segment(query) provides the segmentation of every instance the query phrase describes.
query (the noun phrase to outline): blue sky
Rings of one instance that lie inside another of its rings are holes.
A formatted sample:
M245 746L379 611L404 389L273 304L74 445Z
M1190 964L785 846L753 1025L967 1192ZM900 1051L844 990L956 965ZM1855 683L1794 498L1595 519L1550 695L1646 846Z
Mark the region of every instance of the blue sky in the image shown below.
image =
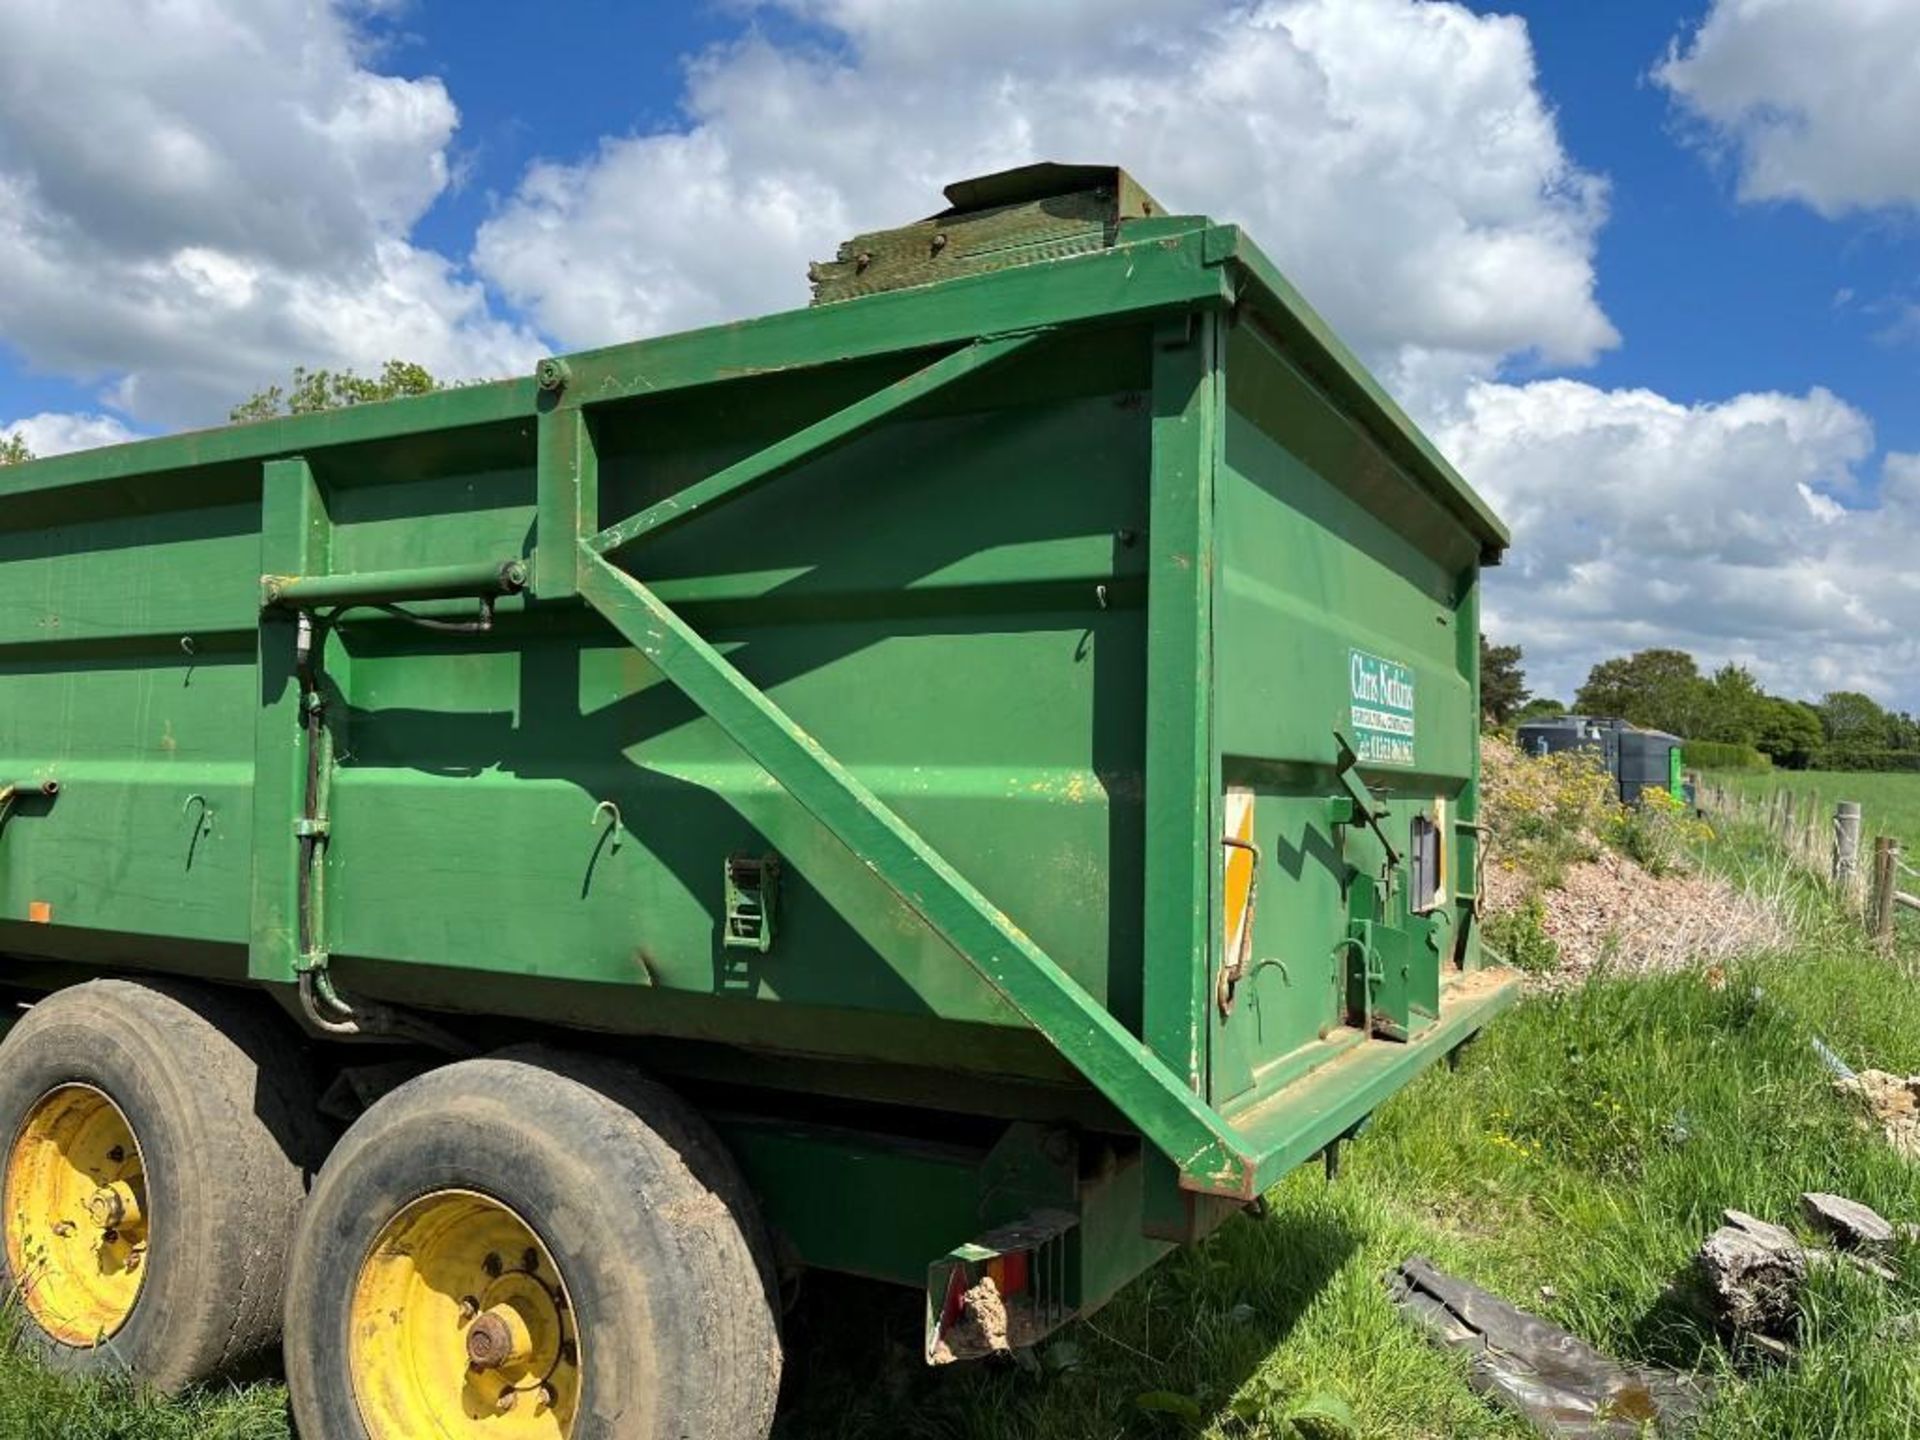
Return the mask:
M1739 203L1730 165L1688 141L1697 131L1649 74L1672 40L1696 28L1708 7L1629 0L1588 3L1532 0L1476 10L1524 15L1534 43L1544 91L1557 110L1563 139L1577 160L1611 179L1611 206L1599 256L1599 295L1626 342L1581 374L1599 385L1648 387L1693 402L1750 390L1830 387L1873 415L1883 444L1895 450L1920 450L1920 407L1914 403L1920 360L1920 331L1901 341L1886 338L1902 303L1912 303L1920 262L1920 238L1911 215L1875 213L1832 222L1790 202Z
M79 12L20 6L0 12L0 425L45 452L220 421L231 402L301 363L368 367L401 355L460 378L520 372L540 355L804 303L804 266L853 231L928 213L944 180L1041 157L1119 162L1171 204L1244 222L1516 528L1514 556L1488 583L1488 629L1524 644L1540 685L1566 694L1597 658L1659 642L1750 665L1772 686L1804 695L1845 684L1920 707L1920 586L1903 567L1920 534L1920 146L1920 6L1904 0L1140 0L740 0L690 5L574 0L561 13L504 0L99 0Z

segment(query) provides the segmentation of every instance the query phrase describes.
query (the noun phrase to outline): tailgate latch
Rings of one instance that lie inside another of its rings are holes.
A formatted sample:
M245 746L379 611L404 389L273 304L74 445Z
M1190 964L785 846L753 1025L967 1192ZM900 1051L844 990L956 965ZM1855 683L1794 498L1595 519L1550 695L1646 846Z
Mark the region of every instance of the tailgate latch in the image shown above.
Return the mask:
M725 947L770 952L774 937L774 919L780 864L777 854L758 856L733 855L725 861L725 913L722 941Z

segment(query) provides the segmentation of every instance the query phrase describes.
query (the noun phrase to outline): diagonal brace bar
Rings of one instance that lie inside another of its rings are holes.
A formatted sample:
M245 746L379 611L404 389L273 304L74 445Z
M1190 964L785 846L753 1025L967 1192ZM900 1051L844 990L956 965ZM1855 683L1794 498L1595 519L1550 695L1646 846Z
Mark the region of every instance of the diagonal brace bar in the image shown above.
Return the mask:
M1252 1197L1254 1161L1233 1129L872 792L639 581L610 565L582 543L582 597L889 887L1023 1016L1199 1188Z
M847 442L906 407L967 376L975 374L1018 353L1039 338L1038 331L978 340L798 431L594 535L584 541L590 553L608 556L648 536L680 523L728 499L735 498Z

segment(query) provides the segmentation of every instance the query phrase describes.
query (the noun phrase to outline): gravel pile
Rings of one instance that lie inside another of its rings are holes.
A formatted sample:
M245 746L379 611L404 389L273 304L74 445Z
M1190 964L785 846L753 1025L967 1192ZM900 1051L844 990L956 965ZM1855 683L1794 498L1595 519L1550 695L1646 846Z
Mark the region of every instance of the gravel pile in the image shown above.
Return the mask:
M1597 859L1567 866L1562 887L1538 890L1544 909L1543 928L1559 950L1559 967L1535 980L1544 989L1576 986L1593 970L1604 965L1613 973L1648 974L1687 968L1785 944L1790 937L1771 908L1719 878L1696 873L1654 876L1620 853L1602 849ZM1484 882L1483 899L1491 914L1505 913L1520 907L1535 887L1529 879L1496 855Z

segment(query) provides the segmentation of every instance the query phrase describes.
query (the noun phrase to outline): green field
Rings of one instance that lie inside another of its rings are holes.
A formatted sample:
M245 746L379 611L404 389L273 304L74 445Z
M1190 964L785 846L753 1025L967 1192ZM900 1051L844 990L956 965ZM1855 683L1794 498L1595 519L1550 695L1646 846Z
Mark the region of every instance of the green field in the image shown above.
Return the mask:
M1784 790L1797 796L1816 795L1821 801L1822 813L1830 814L1835 803L1845 800L1860 802L1863 812L1863 846L1870 849L1872 836L1889 835L1899 839L1905 851L1920 850L1920 773L1893 773L1814 771L1773 771L1765 772L1709 772L1707 782L1745 795L1766 796Z
M1817 1277L1794 1364L1742 1362L1669 1293L1725 1206L1788 1222L1802 1189L1839 1190L1898 1220L1920 1220L1916 1174L1836 1096L1809 1042L1817 1034L1855 1064L1920 1071L1920 987L1911 983L1913 955L1894 963L1874 953L1816 885L1770 863L1751 832L1724 826L1710 862L1765 886L1788 911L1800 937L1791 953L1753 956L1714 978L1598 979L1564 998L1530 998L1465 1054L1458 1073L1433 1073L1382 1109L1329 1185L1314 1166L1274 1189L1267 1214L1234 1219L1210 1242L1151 1271L1106 1309L1042 1346L1031 1368L986 1364L930 1371L918 1362L919 1297L832 1279L805 1282L789 1324L790 1365L779 1440L1096 1440L1196 1436L1217 1440L1284 1440L1306 1433L1358 1437L1520 1437L1531 1433L1471 1395L1456 1364L1418 1341L1387 1306L1381 1276L1414 1251L1539 1311L1621 1358L1697 1367L1714 1378L1719 1396L1696 1434L1711 1440L1751 1436L1896 1440L1920 1428L1920 1350L1891 1338L1920 1310L1920 1253L1909 1247L1891 1284L1838 1268ZM51 1379L0 1348L0 1436L76 1440L288 1440L282 1395L273 1384L167 1404ZM1352 1426L1295 1427L1285 1414L1304 1402L1353 1412Z

